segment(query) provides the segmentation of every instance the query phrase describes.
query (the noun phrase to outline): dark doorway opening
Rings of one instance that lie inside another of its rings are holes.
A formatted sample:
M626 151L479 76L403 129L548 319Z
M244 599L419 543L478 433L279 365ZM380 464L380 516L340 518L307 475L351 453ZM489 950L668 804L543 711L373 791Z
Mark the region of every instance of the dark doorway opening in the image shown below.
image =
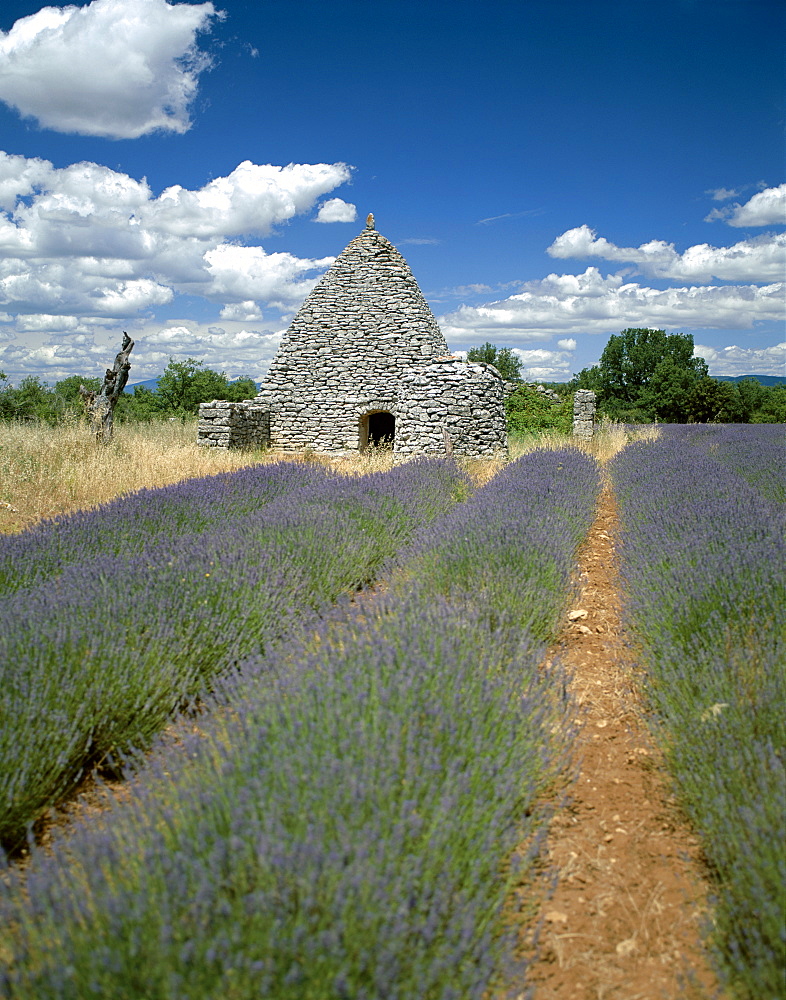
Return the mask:
M368 447L391 447L394 441L395 433L395 417L392 413L384 411L378 411L365 415L361 420L361 432L360 437L361 451Z

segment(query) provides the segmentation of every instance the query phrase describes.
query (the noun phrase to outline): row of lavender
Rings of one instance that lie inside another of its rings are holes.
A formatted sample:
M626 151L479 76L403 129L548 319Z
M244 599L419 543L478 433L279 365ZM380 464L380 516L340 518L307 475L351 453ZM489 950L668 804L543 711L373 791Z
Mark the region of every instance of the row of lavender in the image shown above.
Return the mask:
M253 466L233 472L191 479L164 488L144 489L93 509L60 516L44 522L20 534L0 537L0 593L4 594L61 576L70 568L96 558L103 563L143 553L156 546L168 545L190 535L227 525L231 528L237 519L258 513L274 500L281 499L283 508L299 506L301 500L310 505L321 503L325 490L336 487L353 491L353 482L324 466L298 462L281 462L260 466ZM388 494L388 477L378 474L355 482L364 494L369 490ZM416 476L408 489L418 489Z
M783 970L786 965L786 855L783 848L783 819L786 814L786 629L786 552L783 504L776 500L786 482L786 443L781 426L664 428L660 441L630 446L613 461L612 472L621 503L623 526L623 576L629 593L628 617L641 638L648 671L649 698L684 807L701 834L707 859L717 879L718 899L711 938L724 975L738 996L767 1000L783 997Z
M512 888L525 878L538 817L534 798L562 762L560 683L539 670L545 638L553 633L566 600L574 554L590 523L598 488L598 466L578 450L528 454L422 532L388 571L385 595L340 603L319 628L244 664L219 686L199 734L183 732L178 750L163 742L131 788L131 804L117 808L100 830L87 825L69 839L68 851L37 860L22 887L11 879L0 914L15 931L9 945L13 957L0 974L2 993L10 998L197 1000L208 997L274 997L278 1000L482 1000L513 954L501 915Z
M426 459L360 479L347 478L313 466L284 463L253 468L127 497L92 512L76 514L0 541L0 566L6 567L6 592L0 611L0 802L0 841L12 847L41 813L71 787L87 766L148 743L178 708L209 691L215 676L247 656L290 634L305 615L331 603L343 591L365 584L417 527L451 505L453 496L469 492L469 482L452 463Z

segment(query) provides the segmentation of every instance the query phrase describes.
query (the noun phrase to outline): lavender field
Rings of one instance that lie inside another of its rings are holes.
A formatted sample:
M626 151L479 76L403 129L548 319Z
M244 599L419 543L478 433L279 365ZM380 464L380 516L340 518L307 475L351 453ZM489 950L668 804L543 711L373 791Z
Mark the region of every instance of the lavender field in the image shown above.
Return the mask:
M179 708L206 696L217 676L235 667L239 660L283 639L344 592L363 585L415 530L470 490L466 477L446 462L424 460L381 474L349 479L315 466L284 463L257 467L133 495L85 513L64 516L17 535L0 538L0 581L6 592L0 612L0 714L5 722L0 737L1 843L12 849L39 815L78 781L85 769L146 745Z
M610 465L622 511L622 571L626 589L628 619L641 646L654 728L664 746L682 806L699 832L718 894L710 940L727 983L737 997L772 1000L783 996L783 971L786 966L786 852L784 848L786 724L786 551L785 526L786 443L781 425L743 426L682 426L665 428L659 441L631 445Z
M590 455L569 448L527 453L478 489L450 462L426 459L354 480L301 463L264 466L148 491L0 540L0 655L2 833L7 850L23 842L32 822L99 761L128 774L128 800L96 821L73 827L22 871L10 866L0 881L0 995L16 1000L271 998L288 1000L483 1000L524 977L503 914L514 887L527 886L546 820L539 798L566 771L574 717L560 673L541 668L574 592L575 555L593 519L602 470ZM780 427L665 427L660 438L628 445L608 466L623 517L621 555L628 625L638 650L653 730L664 747L683 809L701 836L719 893L710 938L731 997L776 1000L783 961L784 855L784 579L783 435Z
M3 902L4 918L14 928L13 955L0 980L8 997L401 997L480 998L504 970L512 952L499 918L511 885L523 877L531 858L514 850L535 833L542 818L533 807L536 795L559 770L565 749L556 724L565 708L538 667L568 596L573 556L591 521L600 478L595 460L571 450L530 455L513 464L486 486L432 521L408 511L409 539L400 534L396 554L387 553L385 595L353 602L346 597L308 628L235 663L203 697L213 708L175 754L165 740L148 757L132 786L132 803L98 827L86 826L69 837L67 851L40 858L17 887L12 877ZM439 465L444 492L455 497L465 483ZM403 468L387 476L425 476L429 470ZM418 507L440 504L422 486ZM455 573L429 572L450 562Z

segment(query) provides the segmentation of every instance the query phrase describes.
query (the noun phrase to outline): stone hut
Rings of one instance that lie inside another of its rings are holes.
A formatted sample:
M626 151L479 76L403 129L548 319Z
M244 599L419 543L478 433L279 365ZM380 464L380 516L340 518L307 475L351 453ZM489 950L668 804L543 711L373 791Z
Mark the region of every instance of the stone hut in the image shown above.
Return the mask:
M267 441L272 448L297 451L310 448L319 453L345 453L387 444L399 455L430 454L493 455L507 448L504 381L492 365L466 362L451 355L443 335L405 259L376 229L371 215L364 231L347 246L304 302L287 331L257 399L242 404L204 404L200 409L199 443L223 447Z

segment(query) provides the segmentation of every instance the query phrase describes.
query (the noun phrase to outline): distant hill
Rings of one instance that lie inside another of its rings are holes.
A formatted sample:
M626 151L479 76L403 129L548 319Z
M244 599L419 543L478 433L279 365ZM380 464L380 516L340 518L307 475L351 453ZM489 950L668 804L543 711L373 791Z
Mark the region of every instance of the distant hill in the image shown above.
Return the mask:
M158 378L153 378L131 384L130 382L126 387L126 392L132 392L137 387L141 387L153 391L157 390ZM256 383L258 388L261 386L261 383ZM231 379L230 383L237 380Z
M156 390L158 382L158 378L154 378L131 384L130 383L125 387L125 391L133 391L136 387L140 387L154 391Z
M757 381L763 385L769 386L782 384L786 384L786 377L766 375L751 374L753 375L723 376L712 376L715 380L722 381L739 382L746 379L752 379Z

